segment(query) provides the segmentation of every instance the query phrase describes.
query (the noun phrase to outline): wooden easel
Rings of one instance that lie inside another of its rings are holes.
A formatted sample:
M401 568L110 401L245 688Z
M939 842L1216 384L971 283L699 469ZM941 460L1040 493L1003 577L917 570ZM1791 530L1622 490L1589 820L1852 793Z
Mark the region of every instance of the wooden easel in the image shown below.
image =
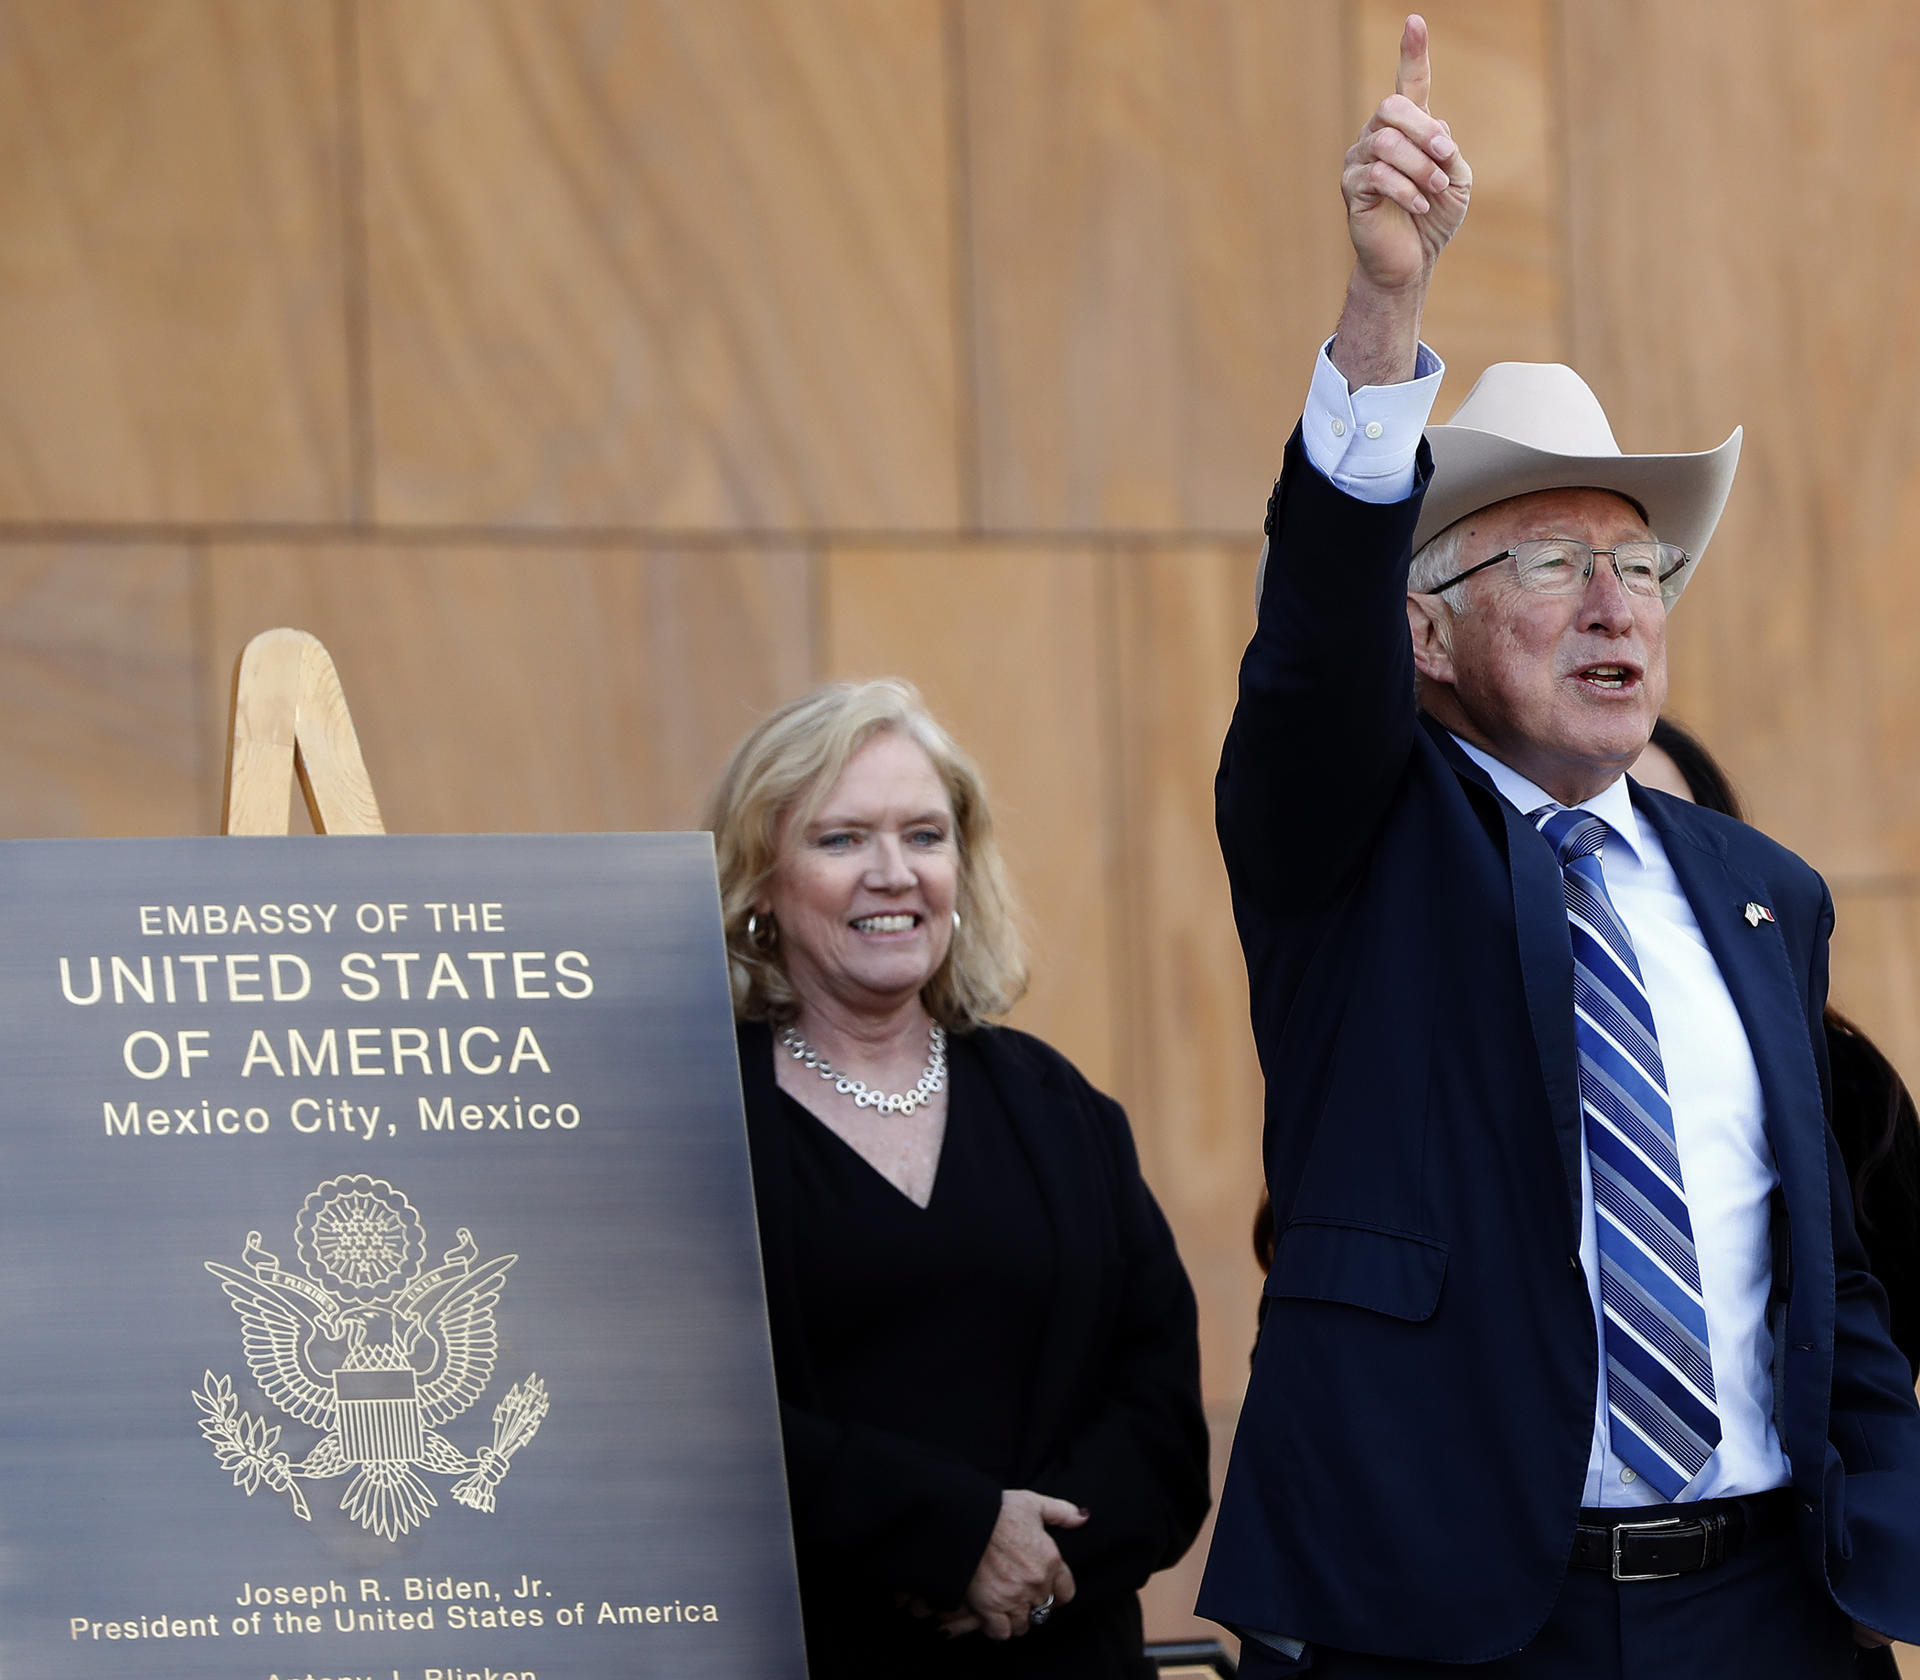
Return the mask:
M383 834L385 829L333 660L318 639L306 632L281 627L257 634L243 651L236 666L232 696L222 826L226 835L284 835L288 832L293 779L296 772L316 834Z

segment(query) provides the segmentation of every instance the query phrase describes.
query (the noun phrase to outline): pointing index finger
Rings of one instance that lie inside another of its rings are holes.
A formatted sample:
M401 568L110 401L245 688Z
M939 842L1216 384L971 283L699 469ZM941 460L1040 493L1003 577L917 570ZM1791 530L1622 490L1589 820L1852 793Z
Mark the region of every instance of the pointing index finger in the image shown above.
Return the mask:
M1425 111L1429 109L1431 76L1428 52L1429 32L1424 18L1418 14L1410 14L1404 22L1395 90Z

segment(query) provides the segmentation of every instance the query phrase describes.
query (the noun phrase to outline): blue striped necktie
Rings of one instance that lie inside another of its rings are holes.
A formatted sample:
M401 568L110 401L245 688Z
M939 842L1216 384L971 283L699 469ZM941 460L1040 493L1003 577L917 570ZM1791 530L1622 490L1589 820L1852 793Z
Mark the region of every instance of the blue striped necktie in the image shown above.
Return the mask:
M1599 855L1609 833L1606 823L1586 811L1549 805L1529 815L1555 850L1562 869L1573 956L1578 1079L1590 1162L1598 1241L1609 1432L1613 1453L1670 1501L1704 1466L1721 1437L1697 1260L1654 1018L1631 942L1608 896Z

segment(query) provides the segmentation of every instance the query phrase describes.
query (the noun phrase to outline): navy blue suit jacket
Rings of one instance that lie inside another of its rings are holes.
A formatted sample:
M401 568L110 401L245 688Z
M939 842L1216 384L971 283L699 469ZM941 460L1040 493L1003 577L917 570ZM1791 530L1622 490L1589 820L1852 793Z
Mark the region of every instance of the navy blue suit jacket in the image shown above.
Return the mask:
M1431 463L1423 446L1415 495L1394 506L1369 506L1339 492L1306 461L1297 432L1267 515L1272 554L1217 783L1217 819L1251 983L1253 1027L1267 1082L1265 1161L1278 1230L1262 1332L1199 1605L1203 1616L1342 1648L1445 1661L1482 1661L1523 1646L1546 1619L1567 1565L1589 1455L1597 1366L1596 1332L1580 1258L1580 1139L1570 953L1559 869L1547 845L1445 733L1417 713L1404 599L1412 534ZM1635 804L1659 834L1739 1011L1756 1059L1781 1186L1776 1209L1775 1414L1790 1466L1806 1566L1847 1613L1885 1632L1920 1640L1920 1410L1853 1232L1847 1183L1832 1139L1823 1031L1831 900L1814 870L1752 828L1636 786ZM1777 919L1748 925L1747 903L1769 906Z

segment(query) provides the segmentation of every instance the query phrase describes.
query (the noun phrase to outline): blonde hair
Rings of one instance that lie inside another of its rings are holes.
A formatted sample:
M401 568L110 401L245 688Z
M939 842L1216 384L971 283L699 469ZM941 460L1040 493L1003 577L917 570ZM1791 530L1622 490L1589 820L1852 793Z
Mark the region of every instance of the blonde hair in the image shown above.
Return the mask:
M734 1009L740 1019L792 1020L799 1001L786 973L779 946L750 939L747 920L779 861L781 836L809 820L860 748L881 732L896 731L925 750L953 805L958 863L958 925L944 961L921 991L927 1011L950 1031L965 1032L1010 1009L1027 989L1027 963L1007 873L995 838L983 783L978 769L928 711L917 690L901 678L824 685L774 711L742 740L724 768L709 803L705 824L714 837Z

